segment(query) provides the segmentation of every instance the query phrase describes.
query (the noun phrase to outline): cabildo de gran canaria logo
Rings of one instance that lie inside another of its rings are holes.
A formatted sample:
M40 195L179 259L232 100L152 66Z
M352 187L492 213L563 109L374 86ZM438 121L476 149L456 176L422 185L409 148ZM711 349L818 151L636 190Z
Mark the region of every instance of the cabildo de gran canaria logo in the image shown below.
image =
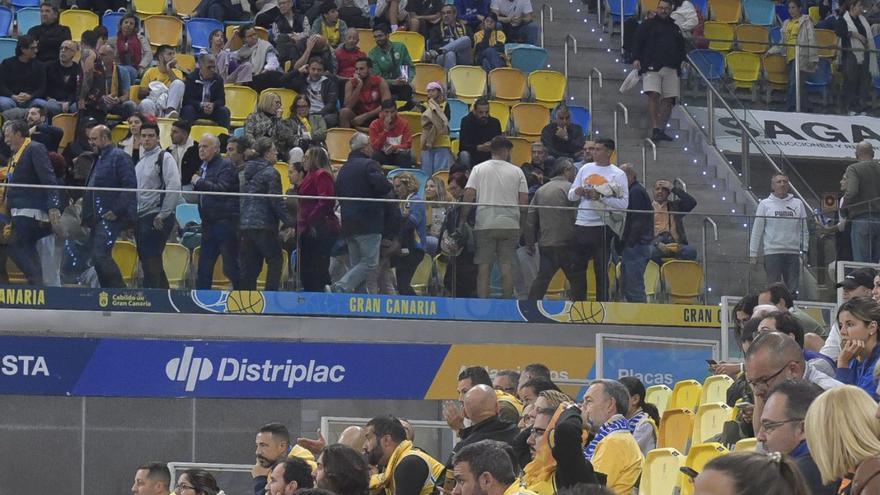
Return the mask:
M340 383L345 379L346 368L339 364L326 365L317 363L313 358L306 364L297 364L291 359L287 359L282 363L276 363L269 359L259 362L250 362L248 358L232 357L222 357L216 367L213 361L206 357L194 357L194 348L186 345L182 357L171 358L166 364L165 371L168 380L185 383L185 391L193 392L199 382L210 380L217 382L245 382L271 384L282 384L291 389L297 383Z

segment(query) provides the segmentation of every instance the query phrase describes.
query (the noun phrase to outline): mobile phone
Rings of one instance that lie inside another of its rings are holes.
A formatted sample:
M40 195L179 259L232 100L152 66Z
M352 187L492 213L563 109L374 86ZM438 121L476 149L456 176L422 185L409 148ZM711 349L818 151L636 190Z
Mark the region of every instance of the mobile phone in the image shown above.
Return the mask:
M712 359L707 359L706 361L709 366L714 366L718 364L717 361L716 361Z
M689 467L685 466L681 467L680 466L680 471L688 477L692 479L696 478L699 474L697 471Z

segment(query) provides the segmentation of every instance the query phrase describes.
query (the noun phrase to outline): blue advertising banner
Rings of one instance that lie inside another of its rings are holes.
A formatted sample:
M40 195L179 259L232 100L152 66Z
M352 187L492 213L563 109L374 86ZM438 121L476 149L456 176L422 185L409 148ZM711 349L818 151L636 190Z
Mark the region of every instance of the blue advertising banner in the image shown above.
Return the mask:
M648 387L654 385L666 385L671 388L678 381L689 379L701 381L708 375L708 366L706 360L717 359L717 352L714 342L690 342L633 337L599 335L597 345L601 358L602 378L618 379L627 376L637 377Z

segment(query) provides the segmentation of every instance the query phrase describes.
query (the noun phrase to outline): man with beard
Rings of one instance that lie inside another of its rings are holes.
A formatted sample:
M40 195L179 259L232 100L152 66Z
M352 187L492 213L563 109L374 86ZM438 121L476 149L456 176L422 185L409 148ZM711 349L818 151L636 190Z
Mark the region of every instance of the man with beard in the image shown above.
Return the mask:
M496 118L489 116L489 103L487 99L481 97L476 100L472 107L472 111L462 119L460 133L460 147L459 160L462 165L468 169L491 158L490 143L493 138L502 134L500 122Z
M273 472L273 467L289 458L299 458L311 466L314 464L314 456L304 448L297 445L291 446L289 430L282 423L270 423L261 427L256 436L256 449L255 453L256 463L251 472L254 480L254 495L265 495L269 475Z
M165 464L157 463L148 463L138 467L131 490L132 494L137 495L169 495L171 479L169 470Z
M522 489L516 479L516 470L507 451L504 443L491 440L483 440L462 448L453 458L455 486L451 495L503 495L524 494L535 495L531 491Z
M297 458L290 458L276 463L269 476L266 491L267 495L293 495L297 490L312 488L313 486L312 470L308 463L301 459Z
M364 431L365 440L363 450L369 464L378 468L379 474L373 475L370 480L370 492L374 494L381 492L385 495L432 495L437 482L444 470L444 466L427 454L413 447L412 442L406 440L405 430L398 419L389 415L375 417L368 422Z

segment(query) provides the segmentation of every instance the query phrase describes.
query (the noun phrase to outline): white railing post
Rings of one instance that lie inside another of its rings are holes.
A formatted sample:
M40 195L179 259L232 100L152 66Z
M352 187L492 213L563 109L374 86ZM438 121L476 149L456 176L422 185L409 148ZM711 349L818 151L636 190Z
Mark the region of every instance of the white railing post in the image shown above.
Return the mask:
M621 102L617 102L614 112L613 117L614 122L613 137L615 144L615 148L617 152L618 163L620 164L624 163L621 157L621 147L619 143L618 118L618 109L622 109L624 118L624 124L628 126L628 108Z
M573 51L577 55L577 40L573 35L569 34L565 36L564 45L564 74L566 82L566 91L565 95L567 98L570 90L568 61L569 43L570 40Z
M598 84L600 88L603 86L603 77L601 72L597 68L593 67L590 72L588 78L588 109L590 116L589 134L592 136L593 123L595 119L593 111L593 74L596 74L598 78Z
M554 18L553 11L553 7L548 4L542 4L541 8L540 17L540 27L541 31L540 36L540 43L542 48L546 47L545 46L545 11L549 9L549 21L553 22Z

